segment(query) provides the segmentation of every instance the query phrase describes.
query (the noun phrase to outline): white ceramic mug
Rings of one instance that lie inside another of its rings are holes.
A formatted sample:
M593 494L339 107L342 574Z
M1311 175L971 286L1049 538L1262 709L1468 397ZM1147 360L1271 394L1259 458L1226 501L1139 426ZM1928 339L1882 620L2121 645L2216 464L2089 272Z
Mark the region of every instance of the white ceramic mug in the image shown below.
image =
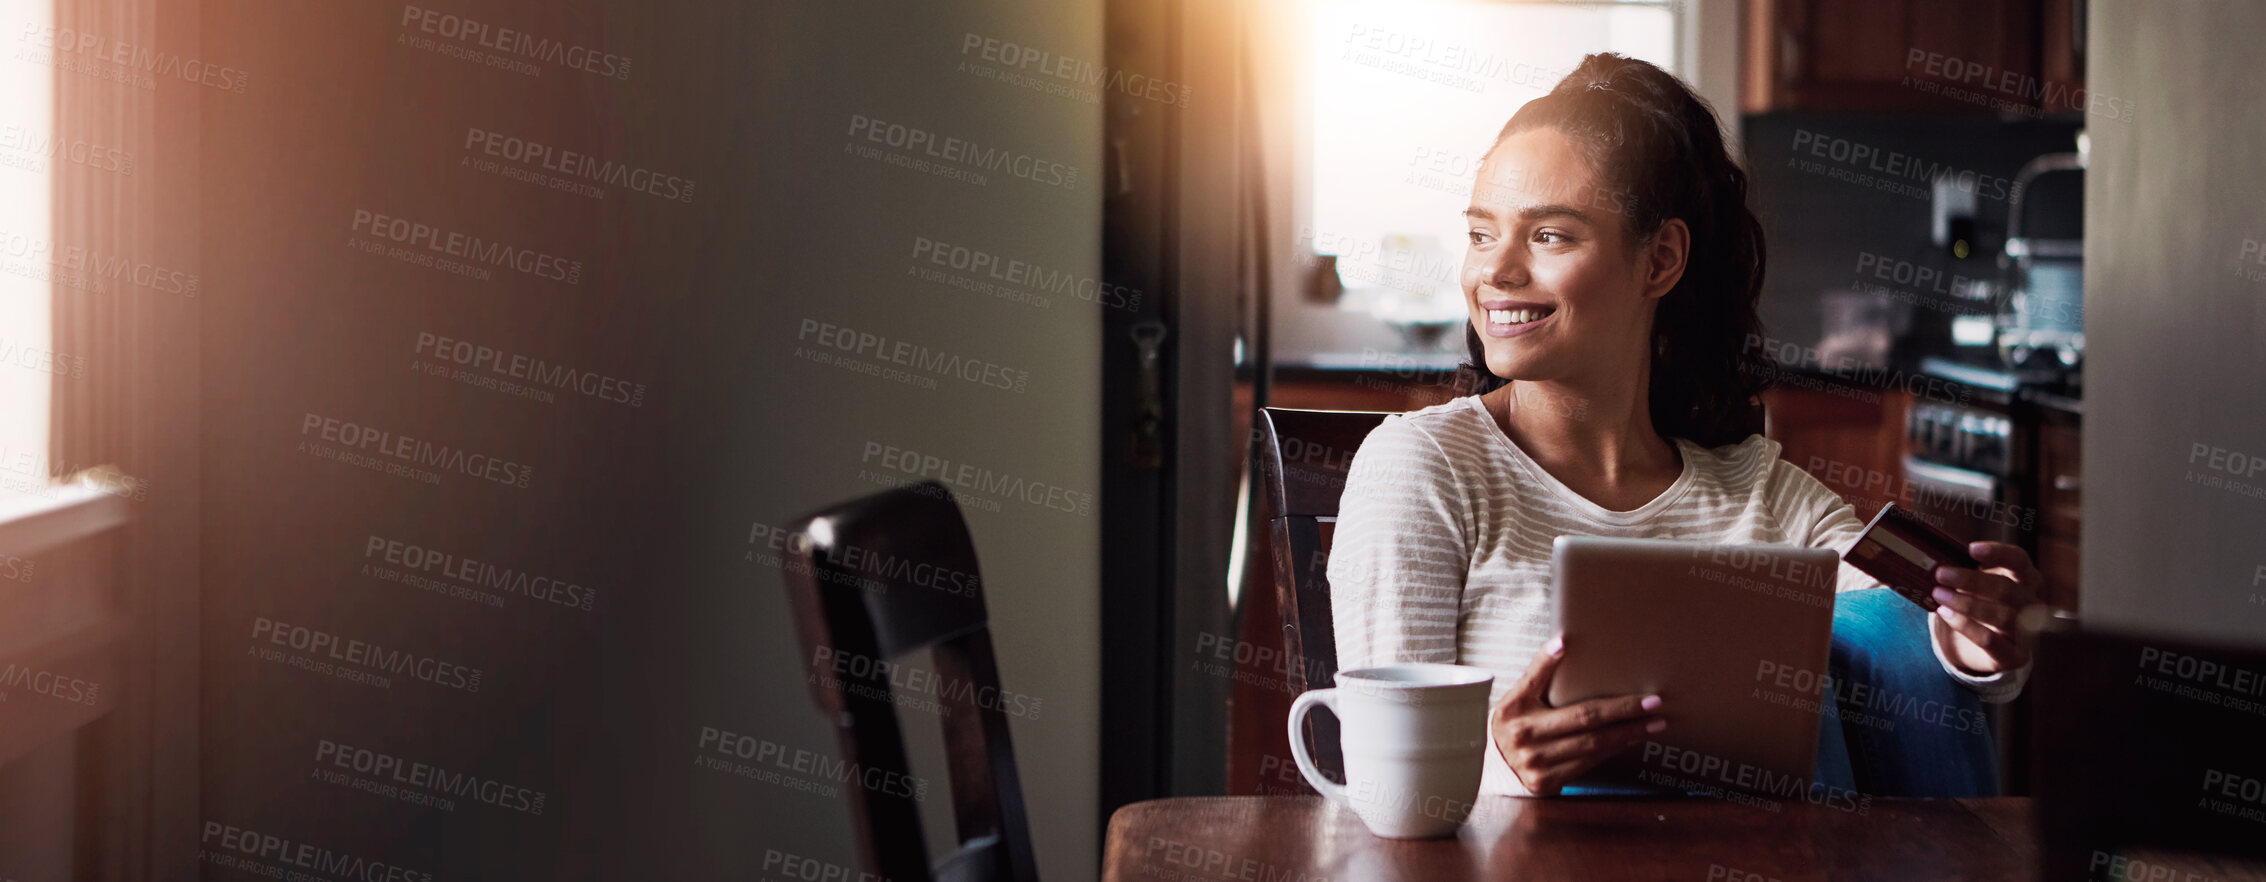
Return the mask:
M1289 712L1288 729L1295 760L1306 781L1323 795L1349 807L1376 836L1391 838L1427 838L1453 835L1470 814L1477 795L1487 743L1486 721L1493 674L1480 668L1446 664L1410 663L1337 672L1334 687L1308 691L1297 698ZM1339 717L1346 778L1342 787L1324 778L1311 758L1301 731L1306 713L1317 705L1328 707Z

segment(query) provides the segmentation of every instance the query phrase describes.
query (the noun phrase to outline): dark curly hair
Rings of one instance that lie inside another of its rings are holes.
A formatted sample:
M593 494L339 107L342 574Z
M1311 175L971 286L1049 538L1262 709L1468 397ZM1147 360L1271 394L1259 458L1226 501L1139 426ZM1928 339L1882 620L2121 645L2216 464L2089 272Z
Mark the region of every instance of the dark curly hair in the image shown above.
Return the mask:
M1757 308L1767 260L1761 225L1747 203L1748 175L1728 153L1715 114L1686 84L1651 63L1610 53L1590 54L1546 95L1522 106L1495 138L1495 146L1515 133L1537 128L1554 128L1576 142L1620 205L1625 228L1636 241L1646 241L1669 219L1683 219L1691 233L1685 273L1661 300L1653 319L1648 409L1657 432L1710 447L1736 443L1759 429L1759 393L1769 386L1777 370L1765 348L1748 344L1763 335ZM1458 392L1467 395L1493 391L1509 382L1488 369L1480 336L1466 323L1467 362L1458 368Z

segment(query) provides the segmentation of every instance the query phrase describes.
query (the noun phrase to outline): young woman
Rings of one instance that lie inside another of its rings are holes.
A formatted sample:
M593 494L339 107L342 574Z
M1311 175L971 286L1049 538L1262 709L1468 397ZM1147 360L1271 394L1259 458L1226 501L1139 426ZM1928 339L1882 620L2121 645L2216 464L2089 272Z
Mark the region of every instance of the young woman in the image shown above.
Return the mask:
M1766 257L1760 227L1746 202L1746 174L1726 151L1714 113L1679 80L1649 63L1598 53L1509 120L1482 161L1466 213L1469 243L1461 280L1470 314L1466 397L1389 419L1366 438L1350 469L1328 570L1341 669L1404 661L1454 662L1497 672L1484 792L1553 795L1575 776L1673 725L1674 696L1618 696L1551 708L1543 697L1563 654L1583 651L1551 633L1549 558L1555 536L1592 535L1845 548L1863 528L1852 507L1809 474L1780 458L1780 445L1750 431L1754 403L1773 368L1748 342L1760 336L1757 306ZM2015 545L1976 542L1970 550L1986 569L1938 569L1940 612L1931 618L1845 564L1839 574L1835 635L1837 669L1858 657L1868 677L1902 678L1887 688L1946 707L2011 700L2026 677L2032 637L2016 624L2041 582L2027 555ZM1909 791L1989 790L1988 739L1942 748L1941 719L1897 726L1906 758ZM1826 744L1819 778L1849 776L1847 755ZM1986 767L1945 771L1946 750L1974 755L1979 743ZM1966 712L1957 735L1980 737L1980 713ZM1898 760L1867 757L1875 772Z

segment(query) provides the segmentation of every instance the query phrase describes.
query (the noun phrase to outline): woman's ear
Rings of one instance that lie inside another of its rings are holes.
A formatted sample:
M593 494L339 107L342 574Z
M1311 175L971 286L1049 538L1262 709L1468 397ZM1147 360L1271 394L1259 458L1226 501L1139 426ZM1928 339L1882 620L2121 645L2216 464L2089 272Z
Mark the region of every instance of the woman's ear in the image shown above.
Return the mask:
M1668 219L1649 240L1643 255L1643 296L1647 299L1656 299L1663 296L1676 285L1685 269L1691 240L1689 228L1682 219Z

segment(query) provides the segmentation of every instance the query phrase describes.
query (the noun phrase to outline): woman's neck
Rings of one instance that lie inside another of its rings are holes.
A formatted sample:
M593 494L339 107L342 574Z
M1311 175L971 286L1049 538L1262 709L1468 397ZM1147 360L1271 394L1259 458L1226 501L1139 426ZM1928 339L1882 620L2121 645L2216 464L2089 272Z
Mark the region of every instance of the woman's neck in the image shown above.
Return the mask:
M1610 384L1599 390L1564 383L1516 380L1482 397L1482 401L1509 438L1562 484L1605 508L1622 511L1638 508L1664 491L1680 474L1683 468L1676 448L1657 433L1651 420L1644 384Z

